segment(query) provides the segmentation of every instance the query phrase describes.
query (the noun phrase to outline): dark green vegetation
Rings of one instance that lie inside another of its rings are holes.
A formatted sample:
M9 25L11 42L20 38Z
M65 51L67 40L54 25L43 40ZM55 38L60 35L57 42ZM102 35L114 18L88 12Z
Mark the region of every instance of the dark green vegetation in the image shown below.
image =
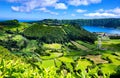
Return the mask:
M108 27L120 28L120 18L119 20L115 20L111 21L103 26Z
M120 35L116 35L115 37L114 35L112 36L113 35L109 36L111 40L112 39L120 39Z
M47 19L40 21L34 21L37 23L46 23L46 22L52 25L57 24L57 25L62 24L69 24L76 23L80 25L81 26L100 26L114 28L120 28L120 18L105 18L103 19L82 19L68 20L61 20L51 19ZM31 22L29 23L34 23L32 22ZM53 22L55 23L50 23Z
M119 50L120 44L120 40L118 39L103 40L102 43L102 48L100 49L97 48L97 44L96 35L93 34L85 30L75 23L67 24L61 24L57 22L53 21L44 20L44 21L38 23L38 22L33 24L31 23L19 23L18 21L18 27L16 24L6 25L1 24L0 29L0 77L3 78L101 78L99 77L108 78L116 78L120 77L120 69L119 71L120 65L120 48Z
M76 25L67 24L69 25L50 26L52 24L46 23L48 24L34 24L30 27L28 28L23 32L24 36L25 36L30 39L37 39L44 42L49 43L53 43L57 42L60 43L67 42L73 40L78 40L87 41L93 43L94 43L95 39L96 41L96 36L93 34L85 30L78 25L74 26Z
M11 20L0 22L0 25L7 26L12 26L10 27L14 26L18 26L19 25L19 21L15 19L16 20Z

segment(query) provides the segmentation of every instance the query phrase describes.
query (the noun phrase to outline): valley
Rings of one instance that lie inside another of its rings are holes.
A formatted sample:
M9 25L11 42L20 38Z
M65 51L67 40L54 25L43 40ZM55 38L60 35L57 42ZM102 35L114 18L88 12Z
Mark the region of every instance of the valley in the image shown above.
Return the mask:
M44 20L40 22L28 23L30 22L20 22L16 20L11 20L13 21L9 21L2 23L0 23L0 77L3 78L116 78L120 76L120 39L109 38L101 40L101 48L97 47L99 43L98 39L99 35L87 31L75 23L65 24L57 23L54 21Z

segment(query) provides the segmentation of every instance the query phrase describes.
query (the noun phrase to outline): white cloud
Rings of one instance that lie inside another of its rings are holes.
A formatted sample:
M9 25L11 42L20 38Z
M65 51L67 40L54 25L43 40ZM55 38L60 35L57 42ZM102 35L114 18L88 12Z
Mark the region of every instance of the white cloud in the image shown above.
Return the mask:
M120 8L118 7L115 8L107 10L101 9L95 11L97 12L102 12L113 13L120 14Z
M7 0L8 2L15 3L23 3L31 0Z
M51 7L55 7L56 3L57 5L58 0L7 0L10 2L14 2L12 3L16 2L20 3L20 6L15 6L13 7L19 8L17 11L19 10L20 12L28 12L35 9L35 8L46 7L50 6ZM14 9L11 7L15 12L16 10ZM23 7L24 7L24 8L23 9ZM21 11L21 10L22 10L23 11Z
M115 8L106 10L102 9L99 9L92 13L83 14L85 15L83 16L96 17L120 17L120 8L118 7Z
M55 15L60 15L56 12L53 12L51 11L48 13Z
M104 13L94 12L96 13L92 13L84 14L84 16L97 17L115 17L117 15L110 13Z
M43 7L47 6L51 6L55 5L58 1L59 0L37 0L35 1L39 3L42 4L38 6L45 6Z
M108 10L105 10L105 12L110 12L118 14L120 14L120 8L118 7L116 7L116 8Z
M11 9L15 11L26 12L31 12L29 11L33 10L37 8L48 7L54 7L56 9L67 9L67 6L63 3L58 3L59 0L8 0L9 2L16 3L14 2L20 3L20 6L14 6L10 7L13 8ZM17 11L16 9L17 7Z
M19 7L16 7L12 6L12 8L11 6L12 10L17 11L19 11Z
M45 8L40 8L35 10L39 10L45 12L49 12L49 10Z
M28 6L27 8L23 6L11 6L11 8L13 11L20 12L25 12L23 11L29 12L30 10L30 8Z
M90 1L92 3L99 3L103 0L87 0Z
M69 0L68 4L69 3L71 5L77 6L82 5L87 5L89 4L85 1L87 0L81 0L83 1L77 0Z
M98 9L100 10L96 10L96 12L104 12L104 10L102 9Z
M68 2L69 4L74 6L85 5L94 4L99 3L103 0L69 0Z
M75 14L71 14L71 16L77 16Z
M83 13L87 11L88 10L77 9L76 12L81 13Z
M114 9L113 8L113 12L119 14L120 14L120 8L118 7Z
M22 4L31 4L31 3L35 6L34 4L38 5L39 4L39 6L50 6L58 2L58 0L7 0L8 2L11 2L14 3L14 2L22 3ZM35 3L33 4L33 3Z
M19 0L6 0L9 2L17 2L21 0Z
M67 9L67 6L63 3L58 3L55 5L55 9Z
M48 13L55 15L59 15L58 14L57 12L53 12L45 8L41 8L39 9L35 9L38 10Z

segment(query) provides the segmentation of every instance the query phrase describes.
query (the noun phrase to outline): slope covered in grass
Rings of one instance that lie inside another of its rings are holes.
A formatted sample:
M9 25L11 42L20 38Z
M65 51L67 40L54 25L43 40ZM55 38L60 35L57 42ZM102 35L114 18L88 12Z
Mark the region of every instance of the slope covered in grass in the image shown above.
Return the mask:
M28 28L24 31L24 35L28 37L28 38L39 39L43 41L44 42L50 43L53 42L64 42L62 41L67 40L67 38L65 34L62 30L61 27L59 27L45 26L36 24Z
M96 39L96 36L93 34L79 27L80 26L66 25L52 26L51 24L51 26L44 24L33 24L32 26L28 28L23 32L24 36L25 36L30 39L38 39L44 42L48 43L52 43L56 42L60 43L65 42L72 40L81 40L91 42L93 43Z

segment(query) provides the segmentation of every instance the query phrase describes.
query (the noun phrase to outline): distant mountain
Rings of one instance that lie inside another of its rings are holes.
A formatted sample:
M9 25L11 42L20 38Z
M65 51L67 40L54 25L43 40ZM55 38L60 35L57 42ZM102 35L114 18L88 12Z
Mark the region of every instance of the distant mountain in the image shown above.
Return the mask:
M50 24L50 22L53 22L57 24L67 24L76 23L80 25L81 26L99 26L106 27L119 28L120 27L119 22L120 18L103 18L99 19L82 19L68 20L64 20L50 19L45 19L40 21L36 21L30 22L28 23L46 23L46 22Z
M5 26L18 26L19 25L19 21L15 19L13 20L8 20L2 21L1 20L0 25Z
M103 19L84 19L70 20L63 20L65 21L61 20L63 24L64 23L72 23L73 22L79 24L81 26L97 26L108 27L116 28L120 27L120 25L116 25L120 22L117 22L111 25L108 23L112 23L116 21L120 20L120 18L107 18ZM108 26L108 25L109 25L110 26Z
M120 19L111 21L108 23L103 26L108 27L120 28Z
M65 20L61 22L64 23L72 23L73 22L79 24L81 26L104 26L109 23L111 22L120 20L120 18L107 18L105 19L84 19L70 20Z

